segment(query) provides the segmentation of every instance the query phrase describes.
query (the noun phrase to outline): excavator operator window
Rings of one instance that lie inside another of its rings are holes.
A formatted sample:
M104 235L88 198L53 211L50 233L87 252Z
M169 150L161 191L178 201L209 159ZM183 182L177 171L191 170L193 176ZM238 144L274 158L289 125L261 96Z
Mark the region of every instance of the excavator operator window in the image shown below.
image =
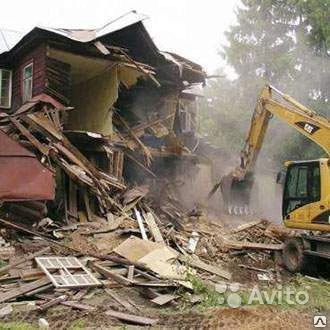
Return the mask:
M315 163L311 171L311 178L310 182L311 188L311 200L309 201L314 202L319 201L321 197L320 192L321 194L320 177L320 168L318 163Z
M307 204L320 200L320 170L318 162L300 163L290 165L287 172L284 192L283 203L283 214L284 218L292 211Z

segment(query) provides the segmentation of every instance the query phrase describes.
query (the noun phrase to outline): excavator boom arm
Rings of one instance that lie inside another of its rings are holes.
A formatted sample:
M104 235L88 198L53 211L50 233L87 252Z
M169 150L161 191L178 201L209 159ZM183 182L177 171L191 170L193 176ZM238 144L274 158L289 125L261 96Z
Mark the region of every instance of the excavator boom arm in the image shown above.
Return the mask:
M270 118L274 115L286 123L291 126L324 149L324 151L330 156L330 141L329 137L330 131L330 123L328 119L307 108L289 96L282 93L268 84L263 90L257 102L255 110L252 117L250 126L244 147L241 153L241 166L234 171L233 176L240 180L243 180L247 172L253 172L254 167L264 140ZM273 97L273 92L280 96L279 101Z

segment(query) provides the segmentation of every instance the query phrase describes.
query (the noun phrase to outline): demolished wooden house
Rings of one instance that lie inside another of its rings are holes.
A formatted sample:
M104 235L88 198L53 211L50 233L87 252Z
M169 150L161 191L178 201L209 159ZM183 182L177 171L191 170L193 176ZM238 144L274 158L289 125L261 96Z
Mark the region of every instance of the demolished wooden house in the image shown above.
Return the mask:
M188 90L191 86L205 84L205 74L200 66L178 55L159 51L146 29L139 15L133 12L98 30L79 30L44 28L36 27L13 45L4 41L5 48L0 50L0 171L0 199L4 204L1 209L8 216L23 216L34 220L45 217L45 200L54 199L48 206L50 216L65 221L74 220L91 221L97 217L104 217L110 212L125 212L118 196L130 185L148 183L158 180L179 162L194 159L194 148L196 144L196 96ZM35 179L29 174L33 167L34 155L40 160L40 174ZM5 166L18 159L23 164L17 172ZM5 141L2 135L21 151L19 155L15 154ZM27 176L31 179L26 192L20 188L28 183ZM56 196L50 194L56 182ZM47 187L41 191L40 179ZM49 182L48 173L52 173L53 183ZM6 30L0 34L6 39Z

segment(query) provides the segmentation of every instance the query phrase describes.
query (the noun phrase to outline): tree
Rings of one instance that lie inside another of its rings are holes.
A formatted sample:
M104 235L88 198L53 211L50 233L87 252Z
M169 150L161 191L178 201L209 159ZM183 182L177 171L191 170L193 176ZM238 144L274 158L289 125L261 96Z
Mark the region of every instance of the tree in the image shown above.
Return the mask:
M236 10L237 24L231 27L226 33L228 45L224 47L222 54L230 65L234 68L238 75L237 81L232 82L222 79L210 83L206 92L207 98L212 99L212 115L215 121L209 120L211 126L217 123L217 129L209 130L206 126L205 130L221 147L238 150L242 145L258 93L265 83L269 82L297 99L302 103L329 116L330 78L330 52L329 48L330 32L330 0L242 0L242 5ZM292 159L306 159L312 156L320 156L321 150L305 138L276 120L272 120L265 142L261 159L265 159L269 154L277 167L283 160Z

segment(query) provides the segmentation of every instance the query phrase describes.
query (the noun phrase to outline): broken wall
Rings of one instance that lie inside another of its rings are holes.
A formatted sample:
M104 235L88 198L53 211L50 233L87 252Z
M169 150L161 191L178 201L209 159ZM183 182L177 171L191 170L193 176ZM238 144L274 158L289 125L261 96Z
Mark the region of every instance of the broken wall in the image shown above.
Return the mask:
M118 89L121 81L128 88L135 84L138 78L142 74L131 68L113 64L112 68L106 70L102 73L88 80L75 85L72 88L72 95L71 104L75 109L70 113L67 125L67 129L74 130L89 131L107 136L111 135L113 131L112 126L112 108L118 97Z

